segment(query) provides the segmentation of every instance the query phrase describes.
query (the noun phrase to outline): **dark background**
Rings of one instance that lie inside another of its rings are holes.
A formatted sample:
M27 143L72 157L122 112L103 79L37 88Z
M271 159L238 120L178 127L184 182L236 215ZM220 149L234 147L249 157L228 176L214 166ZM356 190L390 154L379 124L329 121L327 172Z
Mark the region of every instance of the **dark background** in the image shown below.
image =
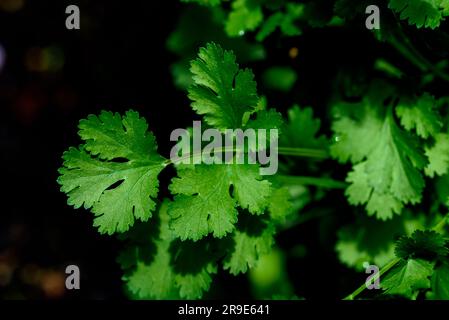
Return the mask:
M83 210L76 210L66 205L66 198L56 183L62 152L70 146L80 144L76 134L78 121L90 113L97 113L102 109L121 111L133 108L149 119L151 130L163 138L171 131L167 125L175 109L177 115L182 116L181 106L185 103L184 95L173 87L169 67L172 58L165 49L165 41L176 20L177 1L26 1L23 7L14 12L0 10L0 44L7 54L5 65L0 74L0 158L2 176L0 219L0 298L37 298L71 296L81 296L87 298L122 298L121 271L115 260L120 245L114 238L102 236L92 227L92 216ZM59 70L39 70L40 57L38 49L56 47L63 52L64 66ZM82 279L80 292L65 292L63 280L65 266L75 264L80 267ZM67 30L65 26L65 9L68 4L78 4L81 12L81 30Z
M56 181L63 151L78 144L77 125L80 119L104 109L121 112L132 108L144 116L158 139L161 152L168 155L170 146L167 142L172 129L190 125L193 117L186 94L175 88L169 66L178 58L166 50L166 39L175 27L183 6L177 1L62 1L0 0L0 46L6 53L6 60L0 71L0 200L0 299L84 298L91 299L125 298L122 288L122 272L115 260L121 245L114 237L102 236L92 227L92 215L82 209L75 210L66 204L66 196L60 192ZM268 91L264 93L279 104L275 106L282 112L294 102L313 106L316 114L323 119L323 127L328 127L325 107L334 85L332 81L343 67L371 65L379 49L378 43L364 31L349 28L343 31L315 29L299 38L266 41L267 59L263 62L246 65L253 68L257 78L261 70L274 61L294 67L300 76L295 90L287 96ZM298 296L308 298L341 298L363 283L365 276L351 272L339 264L334 253L335 226L343 224L348 217L345 198L340 193L330 193L327 202L335 214L317 221L313 221L279 235L278 243L285 250L300 242L309 249L305 257L289 260L288 274ZM212 286L211 297L251 297L245 276L232 277L222 272ZM64 287L65 266L75 264L81 268L81 291L66 291ZM81 12L81 30L66 30L65 25L65 7L70 4L79 5ZM52 52L64 64L45 64L45 55ZM295 61L287 56L292 44L300 48L300 57ZM391 52L385 52L400 63L401 59Z

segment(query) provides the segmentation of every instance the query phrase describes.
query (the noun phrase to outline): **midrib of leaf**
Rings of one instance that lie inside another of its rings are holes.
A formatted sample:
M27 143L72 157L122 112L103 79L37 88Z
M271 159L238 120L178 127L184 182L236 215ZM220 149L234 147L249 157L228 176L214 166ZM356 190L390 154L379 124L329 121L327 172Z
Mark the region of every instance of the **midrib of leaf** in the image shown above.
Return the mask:
M388 113L389 130L388 133L389 137L389 141L393 144L394 148L393 148L396 160L400 164L395 168L399 169L404 176L407 177L408 186L414 190L415 190L412 182L414 178L410 176L408 171L404 167L404 163L410 160L410 165L414 167L415 166L412 159L406 159L409 157L406 153L402 153L399 151L401 147L398 143L398 139L394 138L398 135L395 135L392 129L401 130L395 126L397 126L395 122L393 114L392 107L390 106ZM411 175L411 170L410 173Z
M128 156L133 154L133 158L142 159L148 158L146 156L142 156L139 152L136 152L130 148L129 149L129 145L125 142L120 141L103 131L99 130L94 132L99 136L106 141L111 145L117 145L122 147L122 148L128 152ZM102 153L100 152L95 152L95 153L90 150L89 151L89 152L94 155L98 155ZM128 130L124 130L124 134L128 136L130 133ZM90 139L86 140L87 144L90 140L94 141L99 139L98 137L94 139ZM122 126L124 129L123 125L122 123Z
M279 155L302 157L322 159L326 159L330 156L327 151L323 149L298 148L279 147L277 149ZM169 159L165 160L164 165L176 164L181 163L185 160L192 158L193 159L198 156L202 155L202 151L196 153L190 153L178 159L174 160ZM243 152L246 151L238 148L230 147L223 147L221 148L217 148L214 150L218 153L235 152Z
M406 266L401 270L399 275L400 277L399 276L400 281L400 285L402 285L404 281L404 279L409 272L410 270L409 261L407 261L406 264Z

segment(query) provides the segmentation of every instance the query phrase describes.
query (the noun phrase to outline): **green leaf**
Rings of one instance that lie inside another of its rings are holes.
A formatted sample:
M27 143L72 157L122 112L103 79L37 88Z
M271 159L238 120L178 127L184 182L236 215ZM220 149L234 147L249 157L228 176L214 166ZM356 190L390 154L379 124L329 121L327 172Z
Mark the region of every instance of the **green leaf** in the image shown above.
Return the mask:
M262 24L262 25L259 31L256 36L256 40L261 42L271 34L281 25L283 21L285 16L282 12L277 12L273 14Z
M428 94L425 94L415 101L411 102L402 98L400 103L396 108L396 112L402 125L409 131L416 129L417 135L425 139L431 136L435 137L437 133L439 133L443 125L441 117L434 109L436 103L435 98Z
M335 133L333 140L334 142L330 148L331 156L340 162L345 163L349 161L355 164L367 157L375 146L377 141L377 137L383 125L381 116L377 107L373 105L369 99L365 99L362 104L358 104L339 102L334 108L336 110L336 120L332 123L332 128Z
M400 13L400 18L403 20L408 20L409 25L414 25L419 28L424 27L433 29L437 28L444 19L444 17L449 15L449 0L390 0L389 7L398 13Z
M449 196L449 175L445 174L440 177L435 178L435 189L437 197L437 198L441 204L445 205L449 204L448 202Z
M203 293L209 290L212 280L212 275L217 272L217 260L219 256L216 250L216 243L210 239L205 239L198 242L187 241L181 242L179 239L172 242L170 250L172 258L173 269L175 273L175 285L179 288L180 296L187 299L198 299L202 297Z
M309 107L301 109L299 106L295 105L288 112L288 122L283 130L283 134L281 137L281 145L298 148L315 148L319 149L327 147L328 143L326 137L318 134L320 127L320 120L313 117L313 110Z
M405 132L401 131L395 122L390 108L383 119L379 118L367 120L370 125L363 129L356 128L362 133L374 140L367 142L369 146L354 142L366 155L366 160L354 166L347 179L351 184L346 191L350 203L354 205L365 204L369 215L375 215L380 219L384 220L392 218L394 213L400 214L404 204L420 202L422 191L424 187L424 181L419 170L426 166L426 160L418 149L415 141ZM359 135L361 142L366 141L366 137ZM382 124L379 128L377 124Z
M198 240L210 233L215 237L220 238L234 230L234 225L237 221L237 206L248 210L254 214L262 214L268 205L268 200L271 193L270 183L262 179L258 171L259 167L255 165L224 164L211 166L203 165L179 168L178 173L179 178L174 178L170 186L170 190L176 197L169 210L173 220L172 225L175 233L183 240L187 239Z
M261 110L256 113L256 118L248 120L245 124L244 129L252 129L256 130L261 129L266 130L266 143L259 142L259 138L260 137L256 136L257 143L256 144L256 150L250 146L248 148L249 151L260 151L261 147L259 146L264 146L268 150L273 142L277 142L279 136L283 129L284 122L281 114L273 109L268 110ZM271 136L270 129L274 129L278 130L277 134Z
M94 226L99 227L99 232L110 234L127 231L136 219L146 221L151 217L151 213L155 208L155 203L153 199L157 197L158 191L158 175L165 166L164 159L157 152L157 146L153 135L147 131L148 126L145 120L139 117L138 112L128 111L123 118L118 114L107 112L102 112L99 117L92 115L86 120L80 121L80 136L86 143L78 149L70 148L63 156L64 162L63 167L59 170L60 176L57 181L61 186L61 190L68 195L68 203L76 208L83 206L91 209L95 216Z
M271 219L272 219L278 223L283 223L292 211L293 206L290 200L291 199L291 195L289 191L288 187L282 187L276 189L273 191L269 200L269 204L268 211L269 209Z
M257 112L255 120L251 119L245 124L245 128L251 128L256 130L259 129L266 129L264 130L276 129L281 130L283 123L283 119L281 114L273 109L267 110L261 110Z
M227 19L225 27L227 34L232 37L238 36L242 36L246 31L252 31L256 29L262 22L264 17L261 5L262 0L235 0L232 4L232 10Z
M428 294L427 298L434 300L449 300L449 267L447 264L443 264L435 269L431 279L431 285L432 291Z
M297 79L297 75L295 71L291 68L287 67L271 67L264 72L262 77L266 87L270 89L286 92L290 91L293 87Z
M134 256L134 260L135 268L131 269L128 262L122 265L126 272L123 279L126 283L127 289L132 293L135 298L142 299L177 299L181 298L190 299L198 299L202 297L203 293L209 289L212 279L211 275L217 272L216 263L217 255L212 251L208 241L204 241L200 243L186 242L181 243L175 236L169 227L169 217L167 213L167 201L161 205L159 212L160 226L160 230L157 237L151 234L147 235L149 240L154 242L155 246L146 248L153 256L151 260L146 259L142 260L139 256ZM126 251L136 251L131 245ZM130 256L130 254L125 252L122 256ZM155 237L157 240L150 240Z
M196 241L211 233L217 238L221 238L234 230L237 219L237 207L247 210L253 214L262 214L268 206L268 200L271 194L270 182L263 180L260 174L258 165L225 163L221 165L178 166L178 178L173 179L170 189L175 198L170 207L173 231L183 240L190 239ZM195 79L197 86L194 92L190 89L190 98L195 91L194 106L199 106L198 101L202 102L203 106L214 99L214 109L197 108L200 114L204 114L207 122L222 129L232 128L273 129L279 129L282 124L282 116L274 110L265 110L259 103L255 89L255 82L244 94L245 88L240 86L238 67L235 63L235 58L232 53L224 51L215 44L209 44L206 49L200 49L200 59L192 63L192 72L197 75ZM251 108L246 108L241 103L240 97L248 94L257 99ZM216 72L220 78L211 78ZM253 112L257 112L256 117L250 118ZM223 63L233 60L229 65Z
M437 258L444 258L449 252L448 248L446 246L446 241L442 235L434 231L422 231L418 230L413 233L411 237L401 237L396 244L395 255L403 259L410 259L421 258L429 260L433 260Z
M283 20L281 22L280 27L283 34L287 36L297 36L302 33L301 29L297 26L295 24L296 21L304 16L304 10L305 6L304 4L292 3L291 2L286 4L286 13Z
M287 4L285 13L278 11L270 16L262 25L259 31L256 36L256 40L262 41L271 34L278 28L280 28L283 34L287 36L297 36L301 34L301 30L295 23L298 19L302 17L304 13L304 4L288 3Z
M249 69L239 70L238 66L235 61L235 57L233 53L229 51L225 51L218 45L210 42L205 48L201 48L199 52L199 58L191 62L191 70L195 84L189 90L189 97L192 101L192 107L198 114L203 115L208 124L219 129L236 128L241 128L243 117L245 113L252 113L255 111L258 101L255 82L253 73Z
M169 243L167 242L158 244L158 252L152 263L148 265L143 262L138 262L136 270L125 276L121 279L126 282L127 289L132 293L135 298L140 299L155 299L159 300L170 299L177 299L179 294L175 286L175 275L173 271L170 267L170 255L168 251Z
M426 175L433 178L435 174L436 175L440 176L447 173L449 168L449 135L447 134L440 133L435 136L435 141L434 145L425 147L425 154L428 158L429 162L425 169Z
M139 248L130 245L121 253L119 261L126 272L122 279L125 281L127 289L132 293L135 298L142 299L175 299L179 298L179 293L175 286L175 274L171 265L171 257L169 249L174 237L168 226L169 218L167 214L167 203L165 202L160 206L156 221L160 222L159 230L153 230L153 233L147 232L147 239L138 237L136 238L135 234L142 234L134 228L128 231L132 241L131 243L138 244L142 251L148 251L145 255L151 257L143 260L142 256L134 254ZM148 246L141 247L142 242L148 244ZM133 265L136 268L130 269ZM153 242L154 246L150 246Z
M416 298L419 289L426 289L430 288L430 281L429 277L432 275L433 269L433 263L419 259L410 259L405 261L402 261L381 280L381 285L385 294L398 295L402 295L409 298Z
M274 242L274 238L275 229L273 225L260 219L260 218L245 214L247 215L242 215L237 228L232 236L233 243L232 248L225 258L224 265L224 269L229 271L232 275L237 275L240 273L246 273L248 269L255 267L260 257L270 251Z

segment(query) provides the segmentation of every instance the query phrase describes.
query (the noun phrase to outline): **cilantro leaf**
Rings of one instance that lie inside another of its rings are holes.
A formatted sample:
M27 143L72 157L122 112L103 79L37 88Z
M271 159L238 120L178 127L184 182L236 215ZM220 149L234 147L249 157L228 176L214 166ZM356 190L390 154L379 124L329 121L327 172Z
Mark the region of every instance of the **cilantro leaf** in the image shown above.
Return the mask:
M261 149L260 145L261 146L265 146L268 150L269 146L275 141L271 141L271 139L275 140L279 138L280 132L282 132L284 122L281 114L273 109L267 110L261 110L256 113L256 118L248 120L244 127L245 129L250 128L255 130L262 129L269 131L271 129L278 129L278 134L273 136L269 133L266 134L266 138L267 144L263 143L259 144L259 137L257 136L256 150L249 146L250 151L257 151Z
M265 129L267 130L272 129L276 129L281 130L283 123L283 119L281 114L273 109L267 110L261 110L257 112L255 119L251 119L245 124L245 128L260 129Z
M353 171L348 174L347 181L351 183L346 192L350 203L355 205L366 204L366 208L369 215L375 215L381 220L391 219L394 213L399 214L404 204L420 202L424 181L420 172L426 164L426 160L418 149L415 141L405 132L401 131L395 122L390 108L384 117L376 120L367 120L371 123L376 121L376 125L372 125L364 128L356 128L363 134L372 138L368 146L356 144L366 154L366 160L354 166ZM382 125L377 127L377 122Z
M256 36L256 40L262 41L272 33L278 28L280 28L283 34L287 36L296 36L301 34L301 29L295 25L295 21L299 18L303 16L304 12L304 4L287 3L285 12L277 12L273 14L264 22Z
M256 36L256 40L261 42L262 41L275 31L278 27L280 27L283 22L285 18L285 15L281 12L277 12L273 14L262 24L262 25Z
M237 221L237 205L255 214L262 214L268 205L268 199L271 193L270 182L261 179L258 171L259 167L255 165L224 164L211 166L202 165L178 169L179 178L174 178L170 187L171 192L176 195L175 199L170 208L170 214L173 220L172 226L176 234L183 240L187 239L198 240L210 233L215 237L220 238L234 230L234 225Z
M382 282L382 286L386 294L398 294L412 299L416 299L420 289L429 289L431 284L430 278L432 275L432 287L436 292L427 295L431 298L436 294L444 294L439 286L444 284L446 276L444 266L440 261L446 261L449 250L446 244L446 239L440 234L432 230L420 231L422 230L416 230L411 237L401 237L396 243L395 253L397 257L401 259L396 267L390 271ZM433 266L440 264L435 270L441 271L441 274L435 274Z
M160 207L157 217L160 225L157 231L157 236L148 232L147 239L136 239L131 238L131 240L138 240L136 244L147 243L155 243L152 247L146 246L141 249L149 251L150 259L142 259L140 255L133 254L138 250L138 247L129 246L121 253L119 261L125 270L125 275L122 277L126 284L127 289L132 293L135 298L142 299L175 299L179 298L179 294L176 289L175 284L175 274L171 265L171 257L169 249L174 237L168 226L169 218L167 214L167 204L165 201ZM135 235L134 227L128 232L131 236ZM136 267L131 269L132 265ZM157 238L155 242L153 238Z
M288 67L284 67L278 66L280 67L272 67L265 70L262 77L265 85L268 88L275 90L286 92L290 91L293 87L297 79L297 74L294 69Z
M395 252L397 256L403 259L413 258L423 258L428 260L432 260L438 258L442 258L446 256L449 252L448 248L446 246L446 241L443 236L438 233L434 231L422 231L418 230L413 233L411 237L402 237L397 241L396 246Z
M430 281L429 277L432 275L433 269L433 263L419 259L408 259L407 261L403 260L380 281L385 294L400 295L411 298L416 298L419 289L426 289L430 288Z
M449 300L449 267L447 264L443 264L435 269L431 279L431 286L432 290L427 297L434 300Z
M423 95L415 101L413 103L402 98L400 103L396 108L396 112L402 125L409 131L415 128L418 135L426 140L429 136L435 136L441 129L443 124L440 116L434 109L436 103L434 97L428 94Z
M224 269L227 270L234 275L247 272L248 268L253 268L257 263L261 255L268 253L271 249L274 242L274 237L275 229L273 225L258 218L245 214L241 218L235 231L232 236L233 245L231 250L226 256L224 262Z
M124 117L108 112L102 112L99 117L92 115L80 122L80 130L79 134L86 144L78 149L70 148L63 156L64 162L63 167L59 170L60 176L57 181L61 186L61 190L68 195L68 203L76 208L83 206L91 209L95 216L94 225L99 227L99 232L110 234L127 231L136 219L146 221L151 217L151 213L155 208L154 199L158 192L158 175L165 166L164 159L157 153L155 140L152 134L147 132L148 126L145 120L139 117L138 112L128 111ZM116 161L116 159L126 159L126 162Z
M271 219L279 223L283 223L291 212L293 208L293 206L290 200L291 196L289 189L286 187L282 187L280 188L276 188L272 193L269 201L269 205L268 210L269 210Z
M152 259L149 262L148 259L143 260L138 256L134 256L134 263L136 267L132 269L129 268L129 263L122 264L123 269L127 269L123 278L126 283L127 288L137 299L177 299L181 298L190 299L197 299L202 297L204 291L209 289L212 279L211 275L217 272L216 261L217 256L210 248L208 242L195 243L187 242L180 243L176 238L169 226L169 217L167 213L168 203L164 202L159 208L160 229L155 241L155 248ZM131 251L136 250L132 247L128 247L127 251ZM130 256L127 252L121 256ZM149 240L152 235L148 234Z
M449 204L448 202L449 196L449 177L448 173L438 177L434 180L434 185L436 196L437 203L444 205L445 205Z
M180 296L176 289L174 280L175 276L170 266L170 254L166 251L170 243L166 242L158 245L158 252L152 263L148 265L143 262L137 262L137 268L131 273L126 275L122 278L126 283L127 288L133 295L136 299L156 299L160 300L167 299L176 299Z
M330 147L331 156L340 162L345 163L349 161L353 163L357 163L364 159L371 151L375 146L377 137L382 127L382 119L377 108L373 106L369 99L363 101L364 104L358 104L339 102L334 108L336 115L332 127L335 134L333 138L334 143Z
M313 117L313 110L309 107L301 109L299 106L295 105L288 112L288 123L283 129L283 134L281 138L281 144L289 147L306 148L323 148L327 147L327 139L322 135L318 136L318 132L320 128L320 120Z
M206 122L210 125L219 129L236 128L241 128L244 114L248 112L252 113L255 111L258 101L255 82L253 73L249 69L239 70L235 56L231 51L225 51L218 45L210 42L205 48L201 48L199 52L199 57L191 63L191 70L195 84L189 90L189 97L192 101L192 107L198 114L203 115Z
M175 198L170 207L170 214L172 218L172 226L176 234L183 240L190 239L196 241L211 233L217 238L221 238L234 230L237 219L237 207L247 210L253 214L262 214L269 204L268 200L271 194L270 182L261 178L259 171L259 166L247 164L243 165L226 163L221 165L178 166L178 177L173 179L170 189ZM231 52L224 51L218 46L214 44L208 44L206 49L200 49L200 58L192 63L192 72L197 75L195 79L197 86L190 90L190 95L199 114L205 114L205 118L209 125L217 126L222 129L234 128L271 129L278 129L282 123L282 116L275 111L262 108L255 89L255 84L249 89L239 85L239 76L238 67L235 63L235 58ZM246 99L238 100L242 95L256 99L250 108L246 108L240 103ZM213 100L214 108L205 108L199 107L198 100L205 104ZM251 114L257 111L255 119L251 119ZM210 78L211 74L218 75L218 78ZM245 73L253 75L248 69ZM235 80L235 89L233 85Z
M170 249L172 260L173 269L175 273L175 285L179 288L180 296L187 299L197 299L202 297L203 293L208 290L212 281L212 275L217 272L217 260L219 256L216 250L216 243L208 238L198 242L186 241L181 241L178 239L172 242Z
M264 17L261 5L262 0L235 0L232 4L232 10L228 17L225 27L227 34L232 37L239 36L243 35L247 30L252 31L256 29L262 22Z
M440 176L447 173L449 168L449 135L447 134L440 133L435 136L435 142L433 146L425 146L425 154L428 158L429 162L425 169L426 176L433 177L436 175Z
M403 20L408 20L409 24L414 25L419 28L424 27L434 29L438 27L445 17L449 15L449 1L445 0L390 0L389 7L398 13L400 13L400 18Z

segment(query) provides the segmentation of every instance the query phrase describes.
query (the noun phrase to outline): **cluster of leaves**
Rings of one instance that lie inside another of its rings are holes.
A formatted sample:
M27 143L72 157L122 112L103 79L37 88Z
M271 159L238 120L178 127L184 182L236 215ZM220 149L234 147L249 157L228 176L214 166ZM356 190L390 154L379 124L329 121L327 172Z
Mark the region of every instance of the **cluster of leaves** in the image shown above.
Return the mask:
M278 28L287 36L296 36L301 34L301 28L295 23L300 19L304 17L304 4L279 0L272 1L264 0L235 0L230 4L231 9L224 21L226 33L231 37L243 36L246 32L258 30L256 39L261 42ZM212 7L220 5L221 1L209 1L205 2L200 0L195 2ZM264 13L265 10L270 13Z
M302 1L297 2L282 0L232 0L231 9L227 16L225 27L229 36L241 36L247 31L253 31L260 28L256 37L260 42L273 32L279 28L284 36L295 36L301 34L301 29L298 25L298 21L306 21L312 26L321 26L332 19L319 17L317 8L323 9L322 2L318 0L318 8L316 2ZM449 15L449 3L445 0L388 0L386 4L389 8L399 15L400 19L405 20L410 24L420 28L424 27L434 29L440 26L445 17ZM353 17L358 14L364 13L366 7L372 3L368 1L336 0L334 5L331 1L327 2L334 7L335 14L341 18ZM205 6L217 7L226 1L216 0L181 0L185 2L195 2Z
M400 214L406 204L415 204L421 202L422 194L425 184L423 175L431 176L447 174L449 168L448 147L449 136L437 109L438 101L427 93L417 97L410 98L406 96L396 97L390 86L384 84L374 83L359 103L337 103L334 107L335 120L333 126L335 143L331 146L331 154L342 163L349 162L353 163L353 169L349 174L347 180L350 184L346 193L351 204L365 204L368 214L384 220L391 219L394 214ZM395 117L395 113L399 119L400 125Z
M426 293L428 299L445 300L449 299L449 244L448 239L434 231L422 231L418 230L413 233L411 237L401 237L396 244L395 253L398 259L395 266L382 281L382 288L386 294L393 295L398 295L415 300L419 294Z
M278 231L297 218L296 213L307 203L320 201L320 196L311 197L306 185L313 184L320 190L327 188L344 188L348 203L354 206L355 222L339 229L335 249L342 264L360 271L365 260L390 269L382 278L384 294L409 298L448 299L449 272L448 239L430 228L441 218L441 207L449 201L449 135L447 121L447 98L422 88L439 77L444 80L444 64L435 67L419 54L407 39L400 43L397 36L407 22L413 28L438 28L449 13L449 2L444 0L384 0L379 4L390 11L385 21L392 26L391 36L382 35L377 39L386 40L424 73L422 81L410 90L403 90L403 71L379 58L373 67L387 75L360 84L351 79L348 86L329 100L331 142L320 133L320 120L314 118L312 108L293 107L287 111L287 122L275 109L266 109L267 100L258 95L252 70L239 68L234 54L211 41L216 41L234 50L243 62L265 59L266 53L263 43L280 34L285 37L299 36L310 28L337 26L363 15L371 1L338 0L334 1L242 0L181 0L202 6L189 6L167 42L168 48L182 59L171 67L176 84L187 91L193 109L209 127L220 129L250 128L281 129L280 144L286 155L322 158L329 154L339 175L343 168L349 168L345 183L329 180L330 172L321 172L315 159L304 164L308 171L321 174L320 178L286 177L297 169L297 163L284 158L278 175L266 179L259 174L260 165L238 164L191 165L172 162L158 153L156 141L145 120L132 110L122 116L107 111L80 121L79 133L84 145L66 151L58 182L68 197L68 203L76 208L90 209L94 215L94 224L102 234L117 234L126 246L118 259L125 273L123 278L130 296L139 299L200 298L209 289L214 275L222 268L235 275L254 269L272 249ZM269 66L260 77L267 88L287 92L291 91L299 75L289 66ZM170 199L160 199L158 174L169 166L175 166L176 172L169 185ZM197 52L197 44L207 42L205 46Z
M278 187L277 182L264 179L259 175L259 165L243 164L190 165L171 162L158 154L155 138L148 130L148 123L134 111L129 111L123 116L109 112L103 112L98 116L92 115L80 121L79 134L84 144L78 148L70 148L64 155L64 165L60 170L59 182L62 191L68 194L68 203L76 208L83 206L95 215L94 224L100 233L117 234L129 245L119 259L126 273L124 278L131 293L139 298L199 298L208 289L219 262L232 274L237 275L256 265L258 258L272 249L277 224L289 213L290 207L288 189ZM192 107L209 125L219 129L236 128L279 128L282 124L282 117L275 110L261 110L252 71L239 69L232 52L223 50L219 45L212 43L201 49L197 59L191 62L194 84L189 90ZM169 165L175 165L177 173L169 187L174 200L165 200L157 205L158 187L158 174ZM287 129L298 124L293 118ZM294 108L292 114L301 114L302 110Z

